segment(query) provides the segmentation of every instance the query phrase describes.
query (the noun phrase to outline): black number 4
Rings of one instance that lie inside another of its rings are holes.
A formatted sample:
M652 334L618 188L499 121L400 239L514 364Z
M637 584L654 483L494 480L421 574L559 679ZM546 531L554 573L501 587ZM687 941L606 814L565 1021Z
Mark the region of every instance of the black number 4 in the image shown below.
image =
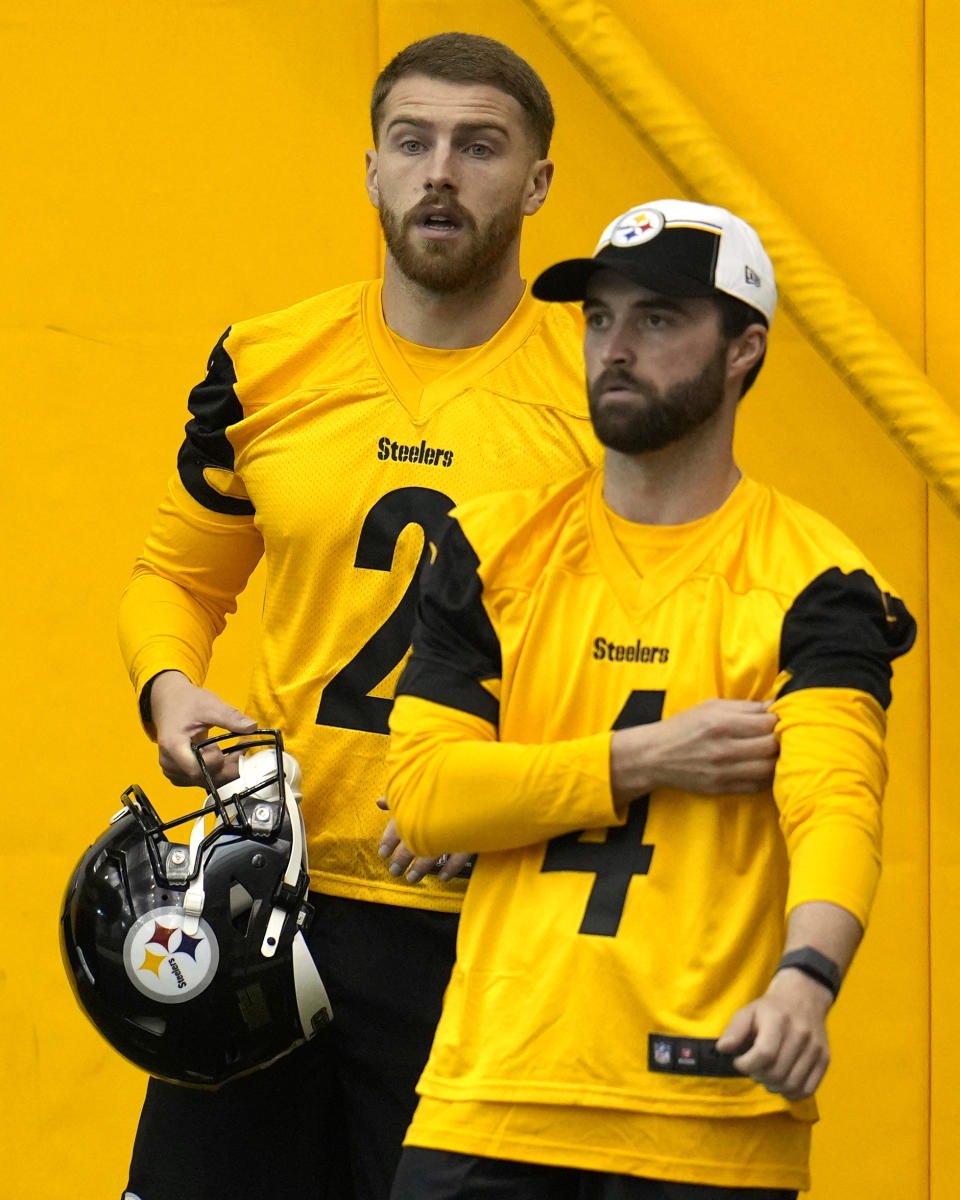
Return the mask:
M608 828L604 842L584 842L582 832L572 832L552 839L547 846L542 871L576 871L593 873L595 878L578 933L602 936L616 936L622 915L630 882L634 875L644 875L649 872L655 846L643 842L649 806L649 795L643 795L631 803L625 825ZM665 693L661 691L633 691L611 728L616 730L657 721L662 717Z

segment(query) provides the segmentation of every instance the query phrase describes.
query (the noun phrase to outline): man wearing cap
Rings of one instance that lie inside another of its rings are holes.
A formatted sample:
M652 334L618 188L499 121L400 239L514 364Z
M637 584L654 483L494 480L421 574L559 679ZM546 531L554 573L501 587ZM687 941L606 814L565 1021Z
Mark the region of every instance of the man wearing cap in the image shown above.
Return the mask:
M632 209L609 225L593 257L558 263L533 288L544 301L582 300L590 416L605 449L605 465L560 484L456 508L423 581L419 622L392 716L389 802L402 837L416 853L479 850L461 921L455 966L392 1200L435 1200L500 1195L527 1200L676 1200L789 1197L805 1187L815 1091L829 1063L825 1019L866 924L879 872L880 806L886 775L883 741L893 660L913 644L915 622L858 550L831 524L767 486L741 476L731 448L738 402L760 368L777 299L772 266L753 228L720 208L667 199ZM781 750L772 788L756 796L733 769L722 797L692 736L722 700L772 708Z

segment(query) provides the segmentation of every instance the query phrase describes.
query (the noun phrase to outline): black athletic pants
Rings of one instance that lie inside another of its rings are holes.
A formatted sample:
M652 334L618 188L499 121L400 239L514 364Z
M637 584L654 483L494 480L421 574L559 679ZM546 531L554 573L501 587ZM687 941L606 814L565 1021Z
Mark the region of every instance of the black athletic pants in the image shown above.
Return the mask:
M708 1186L653 1180L613 1173L544 1166L414 1147L404 1149L390 1200L796 1200L797 1192L790 1190Z

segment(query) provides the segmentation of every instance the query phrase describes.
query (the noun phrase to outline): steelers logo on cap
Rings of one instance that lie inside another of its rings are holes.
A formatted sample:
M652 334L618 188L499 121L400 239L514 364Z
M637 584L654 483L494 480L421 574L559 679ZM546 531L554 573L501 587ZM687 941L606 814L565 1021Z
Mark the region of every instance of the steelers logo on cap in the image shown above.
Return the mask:
M624 249L644 243L658 235L664 226L664 217L658 210L649 208L633 208L618 219L610 232L609 239L610 244Z

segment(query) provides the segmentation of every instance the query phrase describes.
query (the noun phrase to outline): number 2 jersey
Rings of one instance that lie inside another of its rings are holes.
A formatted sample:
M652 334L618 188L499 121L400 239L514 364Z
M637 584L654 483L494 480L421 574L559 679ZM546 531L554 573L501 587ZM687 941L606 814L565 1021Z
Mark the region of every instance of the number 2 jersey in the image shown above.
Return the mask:
M472 351L432 352L448 367L424 384L403 352L382 318L380 281L346 286L228 330L211 355L205 380L190 394L191 415L175 475L122 600L120 620L121 646L146 719L143 688L161 669L179 669L198 685L205 677L214 640L261 555L266 557L266 585L261 634L246 711L264 727L278 727L302 768L312 887L327 894L450 911L458 909L463 881L442 885L432 877L415 887L391 877L376 851L386 817L375 805L384 790L388 721L395 681L408 650L420 570L451 506L491 491L556 481L577 473L600 456L587 416L578 313L571 307L541 304L527 294L494 338Z
M603 502L600 470L555 488L505 495L458 510L426 576L413 655L397 687L388 795L403 836L416 852L479 850L460 923L457 959L407 1144L717 1185L806 1187L806 1135L815 1102L790 1103L730 1069L711 1049L735 1012L765 991L782 951L785 913L807 901L832 901L866 923L879 872L880 806L886 775L883 741L893 659L913 644L915 623L852 544L829 523L766 486L743 478L720 510L687 526L638 526L616 517ZM714 697L773 701L781 749L772 794L703 796L662 788L617 812L610 791L610 730L665 718Z

